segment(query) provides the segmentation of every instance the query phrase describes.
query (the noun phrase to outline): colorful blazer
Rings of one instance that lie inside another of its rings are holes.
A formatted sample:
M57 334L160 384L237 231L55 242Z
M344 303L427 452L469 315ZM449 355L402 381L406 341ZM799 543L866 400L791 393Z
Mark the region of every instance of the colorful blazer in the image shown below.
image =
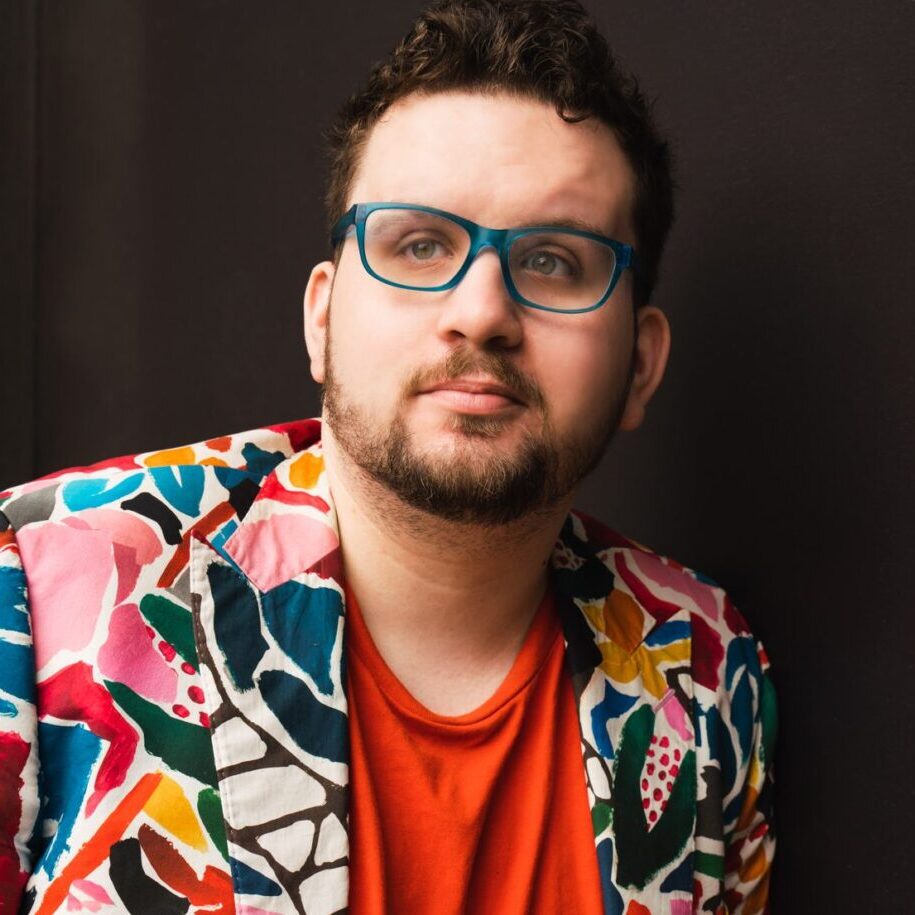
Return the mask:
M348 728L344 665L345 606L336 518L323 467L319 421L306 420L62 472L2 493L0 505L0 912L182 913L190 911L324 915L346 911L348 903ZM578 514L571 514L554 549L552 572L580 723L583 764L606 915L686 915L690 912L763 912L774 846L770 808L775 709L765 655L725 593L710 580Z

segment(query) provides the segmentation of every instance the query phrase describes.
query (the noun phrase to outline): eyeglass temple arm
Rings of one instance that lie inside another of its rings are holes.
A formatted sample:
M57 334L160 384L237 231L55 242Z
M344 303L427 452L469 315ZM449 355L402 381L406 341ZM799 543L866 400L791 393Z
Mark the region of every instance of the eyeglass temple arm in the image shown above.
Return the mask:
M334 247L345 237L350 227L355 225L357 206L355 203L351 208L345 212L335 224L332 230L330 238L331 246Z

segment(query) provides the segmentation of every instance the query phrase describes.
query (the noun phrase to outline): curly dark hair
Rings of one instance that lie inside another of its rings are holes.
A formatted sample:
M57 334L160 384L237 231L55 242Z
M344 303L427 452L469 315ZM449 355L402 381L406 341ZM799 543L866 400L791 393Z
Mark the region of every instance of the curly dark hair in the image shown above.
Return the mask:
M342 105L324 136L328 170L324 204L329 232L346 209L349 190L373 125L394 102L414 92L432 93L453 90L500 92L550 103L561 118L572 124L594 115L613 130L636 176L636 192L632 216L638 254L633 293L635 308L648 303L656 281L663 247L673 219L673 186L669 147L657 131L650 108L634 77L620 67L591 17L577 0L435 0L418 17L388 57L375 64L365 85Z

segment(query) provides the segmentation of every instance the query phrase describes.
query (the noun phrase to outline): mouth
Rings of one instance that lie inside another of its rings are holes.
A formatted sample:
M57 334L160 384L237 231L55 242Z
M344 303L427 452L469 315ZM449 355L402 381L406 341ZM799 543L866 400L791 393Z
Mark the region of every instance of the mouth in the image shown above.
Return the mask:
M419 396L430 399L444 407L460 412L482 415L496 413L504 410L526 406L524 401L517 392L494 379L465 376L447 379L426 386L419 391Z

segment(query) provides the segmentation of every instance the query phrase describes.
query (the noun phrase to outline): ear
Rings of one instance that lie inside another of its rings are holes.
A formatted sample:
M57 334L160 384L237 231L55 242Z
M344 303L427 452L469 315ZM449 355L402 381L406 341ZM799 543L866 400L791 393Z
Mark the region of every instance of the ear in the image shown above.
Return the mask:
M630 431L639 427L644 419L647 405L660 384L665 371L670 349L671 336L669 322L661 310L653 306L645 306L637 310L635 317L637 334L634 355L633 377L630 390L620 423L618 428Z
M321 261L312 270L306 288L303 302L305 343L309 355L312 378L319 384L323 384L325 379L325 347L327 335L331 294L335 268L331 261Z

